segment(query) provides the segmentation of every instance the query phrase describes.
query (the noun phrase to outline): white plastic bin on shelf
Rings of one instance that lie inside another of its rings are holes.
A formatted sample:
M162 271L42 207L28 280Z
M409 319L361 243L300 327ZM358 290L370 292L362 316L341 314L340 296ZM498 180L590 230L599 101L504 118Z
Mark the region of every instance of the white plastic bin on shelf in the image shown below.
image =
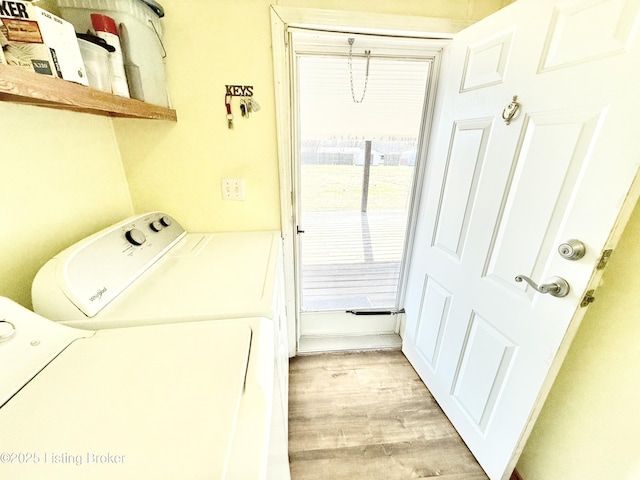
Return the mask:
M162 42L162 28L159 16L146 4L141 0L57 0L62 18L73 24L77 32L85 33L92 28L90 13L100 13L109 16L114 19L117 25L123 23L126 27L130 42L130 54L131 62L138 66L145 102L165 107L170 106L166 85L166 78L164 62L165 52Z
M109 66L108 53L105 48L89 41L78 38L78 42L85 67L87 75L89 86L96 89L106 92L111 92L111 80Z

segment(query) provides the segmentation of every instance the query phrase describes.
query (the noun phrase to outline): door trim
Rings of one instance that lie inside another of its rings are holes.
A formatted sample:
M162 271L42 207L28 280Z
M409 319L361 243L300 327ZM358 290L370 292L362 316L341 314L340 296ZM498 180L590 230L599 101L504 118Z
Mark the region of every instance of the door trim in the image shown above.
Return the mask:
M294 174L292 161L295 130L292 115L292 53L287 28L291 27L419 38L448 40L452 39L454 34L472 23L453 19L351 12L276 6L271 6L272 45L275 87L276 128L279 166L281 220L285 282L285 301L288 323L289 356L297 354L300 330L297 300L295 244L297 240L293 200ZM430 103L427 114L423 116L422 133L418 155L425 155L435 103L436 82L439 75L440 59L436 59L431 83L426 93ZM425 168L418 169L414 177L413 195L419 195ZM401 272L399 299L403 301L407 271ZM418 208L410 210L410 220L414 219ZM400 331L402 335L404 322L400 322ZM410 230L407 241L411 242L412 234ZM408 252L412 244L407 244Z

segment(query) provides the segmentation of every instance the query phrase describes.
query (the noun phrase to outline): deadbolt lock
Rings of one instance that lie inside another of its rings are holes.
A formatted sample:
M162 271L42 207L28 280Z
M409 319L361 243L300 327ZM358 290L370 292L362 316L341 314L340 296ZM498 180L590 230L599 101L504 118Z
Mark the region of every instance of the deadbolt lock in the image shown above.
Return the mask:
M584 257L586 250L584 243L579 240L575 239L571 239L559 245L558 250L559 254L564 258L568 260L578 260Z

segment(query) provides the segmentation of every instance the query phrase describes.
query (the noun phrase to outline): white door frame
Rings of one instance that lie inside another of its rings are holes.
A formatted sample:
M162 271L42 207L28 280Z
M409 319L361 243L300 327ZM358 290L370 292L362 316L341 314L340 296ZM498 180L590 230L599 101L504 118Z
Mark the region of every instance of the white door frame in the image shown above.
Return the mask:
M289 355L294 356L297 351L299 336L299 310L297 302L296 261L295 250L297 238L295 233L293 196L294 186L294 175L292 162L295 131L292 116L292 61L289 43L288 27L347 32L448 40L456 33L472 23L464 21L431 17L420 17L285 7L271 5L272 42L275 88L277 139L279 166L281 221L285 278L285 292L288 329ZM433 108L431 103L421 125L422 136L418 150L426 152ZM425 168L416 171L414 182L414 195L419 195ZM432 103L435 98L435 80L426 94ZM400 296L402 298L406 271L401 275ZM438 79L438 71L434 71L432 78ZM400 334L404 327L401 321ZM410 231L408 237L413 238ZM414 210L410 215L416 215Z

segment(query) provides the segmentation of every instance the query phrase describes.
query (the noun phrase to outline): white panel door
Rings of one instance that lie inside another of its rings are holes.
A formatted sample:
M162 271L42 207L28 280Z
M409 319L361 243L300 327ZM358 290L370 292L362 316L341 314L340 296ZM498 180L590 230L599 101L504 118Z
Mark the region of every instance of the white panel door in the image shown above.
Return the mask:
M640 160L640 95L636 94L640 70L640 51L637 38L640 0L520 0L457 35L449 50L434 139L428 153L428 170L420 205L419 223L411 259L403 350L492 480L509 477L556 368L584 309L579 306L586 288L596 283L595 266L603 248L612 246L612 232L623 206L636 203L637 193L628 196ZM570 294L562 298L540 293L523 282L515 282L516 275L525 275L538 284L558 275L570 283ZM586 255L580 260L567 260L558 253L559 244L575 237L586 244ZM508 125L503 118L503 110L516 94L521 106Z

